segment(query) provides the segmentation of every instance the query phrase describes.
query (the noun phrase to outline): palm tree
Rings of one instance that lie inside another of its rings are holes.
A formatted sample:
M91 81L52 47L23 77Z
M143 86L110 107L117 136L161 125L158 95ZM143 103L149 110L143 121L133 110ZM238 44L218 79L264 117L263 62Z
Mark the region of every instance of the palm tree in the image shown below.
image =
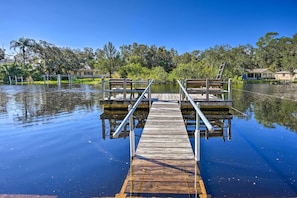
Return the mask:
M36 42L32 39L22 37L20 38L18 39L20 40L14 40L10 42L10 49L12 49L12 47L15 51L17 47L18 48L19 48L23 61L23 68L25 68L26 60L26 52L34 47L35 43Z

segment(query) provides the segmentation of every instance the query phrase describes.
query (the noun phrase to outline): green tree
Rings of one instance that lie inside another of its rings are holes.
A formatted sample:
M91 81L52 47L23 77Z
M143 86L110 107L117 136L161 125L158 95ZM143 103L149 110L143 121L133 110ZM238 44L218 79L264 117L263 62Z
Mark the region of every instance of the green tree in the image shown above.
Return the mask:
M121 65L120 53L119 52L111 42L108 42L108 43L104 45L103 49L98 49L97 51L97 55L98 61L101 66L101 70L102 69L106 70L111 78L112 73L118 69Z
M70 73L70 71L72 71L76 70L80 68L80 62L78 57L72 49L68 48L63 48L65 49L62 49L63 58L62 71L59 71L59 73Z
M133 63L123 66L119 69L119 73L121 74L121 77L126 77L130 78L134 80L141 80L148 79L150 75L150 70L148 68L141 66L141 64L140 63L134 64L136 63Z
M160 67L154 67L150 72L150 79L155 79L153 80L157 83L162 83L166 82L168 77L168 73L165 71L163 67L159 66Z
M13 77L16 76L24 76L26 77L27 73L26 75L26 70L25 70L20 66L16 64L12 64L14 63L10 64L2 64L0 68L0 71L2 75L4 83L8 84L9 82L9 76Z
M297 34L296 34L291 38L287 37L283 37L279 39L279 46L278 48L280 49L281 65L284 70L287 70L293 72L296 68L297 70Z
M256 64L261 68L271 67L271 69L276 70L277 70L276 66L280 66L275 64L277 56L279 55L277 47L278 43L278 40L274 37L278 36L278 33L274 32L269 32L265 34L265 36L259 38L259 39L256 43L256 44L258 47L256 51Z
M56 74L60 72L65 61L64 58L63 51L62 49L57 47L52 44L45 41L40 41L39 43L35 43L35 45L33 49L35 53L38 58L38 64L35 65L39 65L38 69L41 73Z
M183 64L185 63L178 64L177 68L174 69L171 73L170 80L190 79L200 78L204 78L204 77L209 75L208 71L206 74L204 70L203 72L203 68L206 68L207 71L210 68L204 67L204 66L202 62L197 62L195 63L191 63Z

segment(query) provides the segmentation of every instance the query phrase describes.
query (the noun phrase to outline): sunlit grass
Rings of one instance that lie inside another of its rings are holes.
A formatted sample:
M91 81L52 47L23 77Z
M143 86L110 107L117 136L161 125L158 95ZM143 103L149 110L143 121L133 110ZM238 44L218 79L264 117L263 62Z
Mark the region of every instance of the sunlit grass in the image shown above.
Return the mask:
M89 78L86 78L82 79L73 79L70 83L75 84L88 84L92 85L101 84L101 79L99 78L93 78L95 79ZM25 82L23 82L24 86L26 84L35 84L40 85L49 84L53 85L58 84L58 81L56 80L49 80L45 81L41 80L42 81ZM69 82L68 80L61 80L61 84L69 84ZM21 84L19 81L18 84Z

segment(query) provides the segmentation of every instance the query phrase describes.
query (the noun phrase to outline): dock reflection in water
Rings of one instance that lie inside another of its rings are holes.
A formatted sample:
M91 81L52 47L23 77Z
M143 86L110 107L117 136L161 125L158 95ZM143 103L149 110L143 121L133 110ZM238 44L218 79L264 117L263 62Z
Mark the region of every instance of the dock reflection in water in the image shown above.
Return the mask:
M203 122L200 122L200 137L205 137L206 139L214 137L221 137L224 142L227 138L227 140L231 140L231 121L233 117L233 115L227 111L203 111L206 117L212 125L214 127L214 131L212 132L208 131L206 127ZM184 110L182 112L184 120L185 120L186 127L190 138L194 137L196 122L196 116L194 111L190 111Z
M108 135L110 139L113 139L113 134L118 126L119 126L124 119L128 113L128 111L122 110L109 110L105 109L104 111L105 112L100 115L100 119L102 120L102 138L105 140ZM146 119L150 110L144 108L142 109L136 110L133 115L135 128L139 129L143 129L145 124ZM119 136L119 138L125 138L129 136L130 129L129 127L129 123L127 123L122 132ZM107 127L108 125L109 129ZM105 123L108 122L107 124Z
M227 140L231 140L231 122L233 115L227 111L204 111L205 115L210 122L214 127L214 132L209 132L202 121L200 124L200 131L201 137L205 137L206 139L214 137L222 137L223 141ZM113 134L118 126L119 126L124 119L128 112L124 110L109 110L105 109L104 112L100 116L102 123L102 138L105 139L108 137L113 140ZM188 133L190 138L194 137L196 120L196 116L194 111L188 110L183 110L182 113ZM149 111L148 109L142 109L135 111L133 116L135 128L143 129L148 115ZM127 123L119 137L124 138L128 137L130 132L129 123Z

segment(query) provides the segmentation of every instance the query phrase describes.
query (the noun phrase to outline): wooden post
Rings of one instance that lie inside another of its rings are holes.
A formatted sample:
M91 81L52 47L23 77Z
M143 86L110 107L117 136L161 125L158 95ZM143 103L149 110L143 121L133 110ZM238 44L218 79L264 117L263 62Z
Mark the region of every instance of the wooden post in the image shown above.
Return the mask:
M209 98L209 79L206 79L206 99L208 102Z
M198 163L200 160L200 118L198 113L196 110L196 122L195 137L195 159ZM197 104L196 102L198 108L200 108L200 105L198 101Z
M230 142L231 138L231 119L228 119L228 124L227 133L228 139Z
M125 100L126 98L126 84L127 80L128 79L124 78L123 85L123 96Z
M129 135L130 139L130 156L132 160L135 154L135 135L134 130L133 115L131 115L129 119L130 133ZM130 104L128 107L128 111L130 111L132 109L132 105Z
M72 75L68 74L68 83L71 84L72 80L71 76Z
M105 131L106 127L105 122L105 118L106 117L102 118L102 137L104 141L106 138L106 129ZM110 132L110 137L112 137L111 133L111 129Z
M58 85L60 86L61 84L61 75L59 73L57 76Z
M228 83L228 100L230 100L231 102L232 98L232 80L233 79L229 78Z
M10 75L9 78L10 85L12 85L12 80Z

